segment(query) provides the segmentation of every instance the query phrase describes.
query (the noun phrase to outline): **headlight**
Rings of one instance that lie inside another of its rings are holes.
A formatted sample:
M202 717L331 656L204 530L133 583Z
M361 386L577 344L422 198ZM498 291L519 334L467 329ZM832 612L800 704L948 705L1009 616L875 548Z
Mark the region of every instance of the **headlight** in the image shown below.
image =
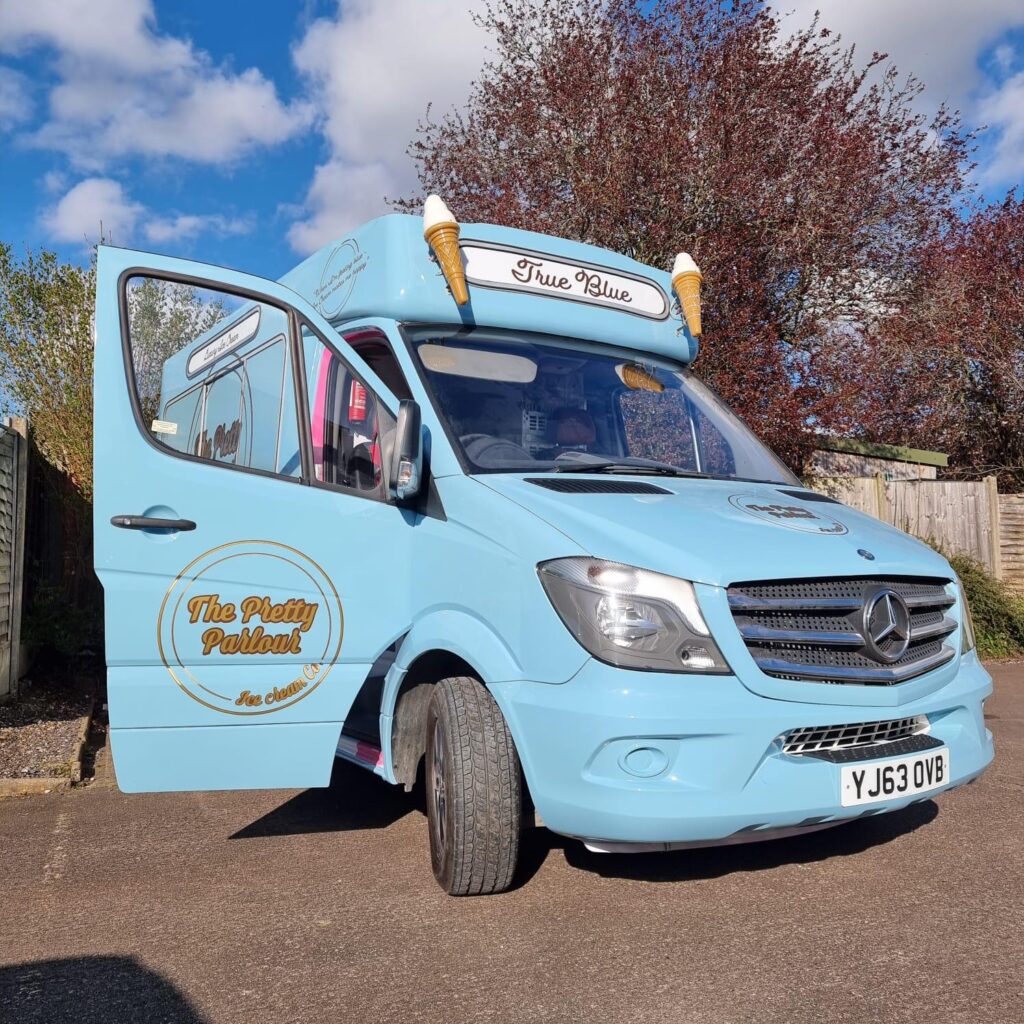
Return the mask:
M957 584L962 612L961 627L961 654L967 653L975 648L975 634L972 616L964 587L958 576Z
M537 570L547 595L569 630L587 651L600 660L619 667L670 672L726 674L732 671L713 640L699 608L693 585L688 581L617 563L583 557L572 557L540 563Z

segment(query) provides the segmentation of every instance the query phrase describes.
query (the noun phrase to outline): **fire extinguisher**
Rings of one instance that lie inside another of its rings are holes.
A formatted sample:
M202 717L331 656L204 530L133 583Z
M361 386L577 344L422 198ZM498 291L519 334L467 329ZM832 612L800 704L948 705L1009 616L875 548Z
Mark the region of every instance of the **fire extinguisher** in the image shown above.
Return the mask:
M348 418L351 423L360 423L366 421L367 411L367 390L358 380L352 379L350 389L348 408Z

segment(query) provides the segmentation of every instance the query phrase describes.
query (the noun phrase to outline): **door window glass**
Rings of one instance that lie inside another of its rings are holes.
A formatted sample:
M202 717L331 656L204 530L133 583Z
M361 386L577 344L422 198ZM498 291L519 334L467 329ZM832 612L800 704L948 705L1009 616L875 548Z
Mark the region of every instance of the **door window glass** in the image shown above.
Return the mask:
M382 336L350 342L354 350L377 376L395 398L401 400L413 397L404 374L387 340Z
M382 482L380 436L380 408L375 397L333 348L326 345L318 336L303 328L303 349L306 372L314 477L318 480L378 496L382 496Z
M129 342L137 396L145 428L156 442L172 450L224 464L296 477L300 475L295 407L287 346L288 320L286 313L276 306L186 284L141 276L129 279L126 294Z

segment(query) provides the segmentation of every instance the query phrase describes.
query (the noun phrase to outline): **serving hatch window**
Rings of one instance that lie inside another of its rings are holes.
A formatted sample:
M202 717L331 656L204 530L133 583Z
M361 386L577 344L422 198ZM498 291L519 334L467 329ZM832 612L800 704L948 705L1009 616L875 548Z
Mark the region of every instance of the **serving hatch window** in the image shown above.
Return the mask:
M143 422L151 438L162 447L216 463L295 477L301 473L288 343L288 315L276 306L226 293L153 277L137 276L126 282L126 300L130 353L137 398Z

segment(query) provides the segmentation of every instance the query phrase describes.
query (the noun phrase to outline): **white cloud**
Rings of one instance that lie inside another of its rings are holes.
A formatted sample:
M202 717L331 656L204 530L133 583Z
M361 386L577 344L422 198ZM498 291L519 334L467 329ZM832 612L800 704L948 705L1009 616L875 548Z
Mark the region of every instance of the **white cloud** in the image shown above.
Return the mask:
M102 237L120 244L131 237L140 218L144 212L144 207L127 196L120 183L108 178L93 177L83 180L70 189L43 217L43 226L56 241L90 243Z
M32 105L26 77L11 68L0 66L0 131L6 130L24 121L28 120L32 112Z
M63 56L83 62L100 62L111 68L142 73L173 70L187 63L191 56L191 47L187 42L155 35L155 19L151 0L0 0L0 48L8 52L22 53L38 45L54 46Z
M1001 79L1010 73L1016 56L1013 46L1001 39L1006 32L1024 26L1024 4L1019 0L974 0L970 3L938 2L934 0L870 0L822 5L820 0L776 0L776 10L793 12L781 22L786 30L809 24L815 10L823 8L820 24L840 33L845 43L855 43L862 62L874 51L889 53L890 60L904 73L912 72L926 85L921 101L925 109L935 109L942 101L962 112L968 128L986 124L995 133L982 150L981 182L990 185L1006 185L1019 181L1024 173L1024 74L1013 75L1000 84L987 79L978 58L991 46L992 66Z
M1004 184L1024 181L1024 71L1009 78L996 90L983 99L980 106L980 112L985 121L998 132L992 156L981 173L983 182L989 184Z
M67 180L65 175L59 171L55 170L49 170L43 174L41 181L43 188L46 192L51 194L63 191L66 188Z
M144 205L132 199L118 181L103 177L92 177L80 181L61 197L42 217L42 225L55 241L79 242L87 246L103 237L109 242L127 244L140 233L150 243L161 244L192 239L201 234L212 234L220 236L244 234L253 229L252 217L229 217L222 214L155 214Z
M80 168L102 171L112 160L131 156L179 158L203 164L234 165L254 147L280 144L309 124L313 112L307 103L282 103L273 84L253 67L238 73L215 66L209 55L186 40L159 33L151 0L0 0L0 52L23 54L41 47L55 50L58 81L49 94L50 119L25 140L34 145L63 152Z
M217 214L204 215L181 214L171 217L155 217L143 225L143 233L149 242L162 243L193 238L201 234L213 234L220 236L247 234L253 227L253 219L248 217L234 217L230 218Z
M976 63L980 50L995 43L1006 30L1024 24L1024 7L1019 0L973 0L969 3L941 2L934 0L860 0L822 5L821 0L777 0L773 5L779 13L792 12L781 22L786 30L808 25L817 9L821 11L820 24L841 34L845 42L856 44L859 58L866 61L873 51L885 52L903 73L912 72L927 85L926 100L936 106L945 99L955 106L965 105L982 82Z
M385 198L400 195L414 175L402 171L397 160L371 163L352 162L337 156L316 168L301 212L307 215L289 228L288 240L297 252L308 254L335 239L354 226L391 211L386 207Z
M292 225L288 238L295 249L307 254L364 220L388 212L384 199L400 196L415 184L414 166L405 151L430 103L436 117L464 100L483 60L486 35L473 22L467 7L481 8L481 0L392 0L388 5L365 0L346 0L334 18L321 18L312 23L293 53L297 68L307 77L317 101L331 155L316 171L306 198L307 218Z
M995 48L993 52L993 58L1000 71L1004 74L1010 73L1016 60L1016 52L1014 47L1009 43L1002 43Z

